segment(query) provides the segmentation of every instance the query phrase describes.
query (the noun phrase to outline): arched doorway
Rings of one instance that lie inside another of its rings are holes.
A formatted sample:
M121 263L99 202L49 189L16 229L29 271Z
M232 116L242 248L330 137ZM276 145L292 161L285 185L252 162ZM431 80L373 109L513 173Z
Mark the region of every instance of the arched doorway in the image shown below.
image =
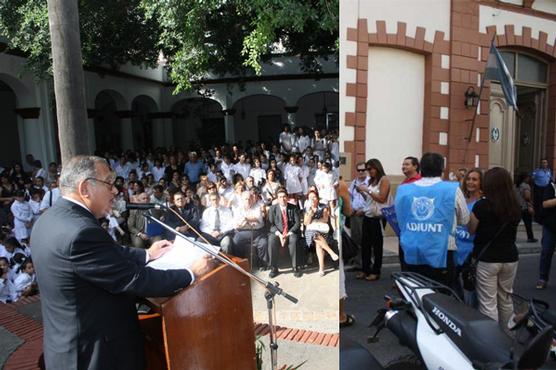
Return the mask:
M496 77L487 75L488 80L492 78L490 99L491 105L490 115L489 148L490 166L501 165L513 171L514 175L524 172L530 173L546 154L547 119L546 112L549 79L547 62L529 53L504 50L501 54L516 86L518 111L517 113L506 104L500 84L496 81Z
M252 95L240 99L234 103L233 109L235 109L234 116L234 123L235 137L237 142L245 143L248 141L261 141L272 142L277 141L278 136L283 129L283 125L287 123L287 114L284 108L286 103L279 97L267 95Z
M94 119L96 150L102 153L109 151L122 151L122 133L121 120L117 113L118 107L115 96L107 91L101 91L97 96L95 100L95 109L96 113Z
M0 165L5 167L10 165L14 162L20 162L22 157L20 145L20 141L17 116L15 112L17 105L16 93L5 83L0 80L0 114L2 118L2 125L0 139Z
M148 114L158 111L156 103L152 98L144 95L139 95L132 102L132 123L133 145L136 150L141 150L153 147L153 122L151 118L149 118Z
M174 115L173 121L174 145L180 148L193 148L199 145L203 147L207 148L216 144L221 144L225 142L225 136L224 117L222 111L222 106L217 101L206 98L192 98L179 101L173 106L172 111Z
M339 93L328 91L323 91L321 92L311 93L300 98L297 103L298 109L296 116L296 125L301 126L306 126L314 128L332 130L338 130L339 126Z

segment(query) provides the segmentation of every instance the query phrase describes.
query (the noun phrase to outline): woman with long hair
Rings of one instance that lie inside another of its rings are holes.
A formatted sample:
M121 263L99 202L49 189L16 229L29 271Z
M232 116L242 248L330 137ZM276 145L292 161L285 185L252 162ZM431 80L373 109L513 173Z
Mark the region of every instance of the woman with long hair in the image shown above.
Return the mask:
M478 259L476 271L476 287L479 309L482 313L498 321L503 330L508 331L507 325L513 311L511 295L517 270L518 260L518 251L515 243L518 224L520 220L521 210L509 171L500 167L496 167L487 171L484 176L483 192L484 196L475 203L470 217L469 230L475 237L474 242L473 257Z
M332 240L332 234L330 228L330 210L327 205L320 203L318 193L315 191L309 191L308 196L309 207L306 211L304 217L304 224L306 228L305 233L305 238L307 247L310 248L314 242L319 266L319 276L325 276L324 266L325 253L329 254L333 261L337 261L339 257L330 247L330 243Z
M363 221L362 234L362 248L361 252L362 258L362 271L357 274L355 278L371 281L379 280L381 271L383 252L383 243L382 218L381 209L391 200L390 189L390 181L386 175L380 160L372 158L366 162L366 168L370 178L368 186L363 184L357 187L357 190L365 197L367 204ZM371 253L373 256L372 267L371 264Z
M456 243L457 247L456 254L456 276L454 288L458 294L465 299L466 303L472 306L476 306L476 296L472 293L473 289L465 284L463 286L459 277L463 265L470 262L470 255L473 249L473 243L474 235L470 235L467 225L458 225L456 231ZM461 189L466 201L468 210L471 214L474 205L483 195L482 189L483 177L483 173L479 168L474 168L467 172L462 181ZM464 289L468 291L464 295Z

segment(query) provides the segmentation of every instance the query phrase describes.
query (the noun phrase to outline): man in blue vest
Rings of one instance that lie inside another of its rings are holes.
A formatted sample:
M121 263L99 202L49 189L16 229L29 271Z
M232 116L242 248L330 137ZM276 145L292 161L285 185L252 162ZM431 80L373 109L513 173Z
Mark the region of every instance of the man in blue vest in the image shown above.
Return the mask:
M408 271L418 272L450 287L452 287L455 275L455 254L456 248L455 236L456 226L468 224L469 214L464 196L459 187L459 183L443 181L441 177L444 165L444 158L439 153L425 153L420 162L422 179L409 184L401 185L397 191L395 205L400 231L400 241Z

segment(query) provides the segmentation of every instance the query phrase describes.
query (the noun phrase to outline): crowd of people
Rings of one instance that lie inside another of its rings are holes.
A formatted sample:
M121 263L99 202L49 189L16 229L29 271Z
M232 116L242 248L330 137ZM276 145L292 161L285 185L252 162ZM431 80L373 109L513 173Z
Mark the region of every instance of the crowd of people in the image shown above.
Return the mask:
M269 276L274 277L279 274L282 247L289 252L292 270L296 277L301 277L305 266L315 264L321 276L325 274L327 254L334 261L338 260L337 245L333 231L336 226L337 201L335 187L338 181L339 150L336 131L314 130L312 136L306 135L307 129L297 128L294 133L286 124L276 143L218 145L208 148L197 147L186 151L178 148L159 148L155 150L95 153L108 160L114 175L114 182L105 184L116 189L111 209L100 221L102 227L119 243L139 248L147 248L159 239L175 239L174 233L145 218L141 210L127 210L126 203L155 203L163 208L151 211L154 216L179 233L218 246L228 254L249 258L253 266L263 270L270 269ZM0 168L0 220L2 227L0 246L0 261L3 273L0 288L0 302L16 301L19 296L32 294L37 291L32 268L31 253L33 242L30 237L34 222L59 200L58 178L61 170L60 164L50 163L45 170L40 162L28 155L25 167L18 163ZM29 277L17 280L22 273ZM104 182L100 178L89 181Z
M443 181L444 159L440 154L426 153L422 158L408 157L403 160L402 169L405 179L394 192L379 160L373 159L357 164L355 177L349 185L351 212L346 223L352 239L361 246L360 261L351 261L361 268L355 278L373 281L380 279L382 263L384 229L387 220L399 237L399 257L401 270L419 273L452 288L464 301L500 323L505 331L513 311L511 296L519 257L516 241L518 226L523 219L527 234L527 242L537 242L532 229L532 219L543 224L542 248L537 289L546 289L556 238L556 200L554 180L547 161L543 159L541 166L530 174L519 174L515 183L507 169L497 167L484 171L477 168L459 170L451 181ZM344 324L350 325L354 318L343 313ZM474 279L469 279L467 273L474 273ZM472 262L476 269L471 271Z

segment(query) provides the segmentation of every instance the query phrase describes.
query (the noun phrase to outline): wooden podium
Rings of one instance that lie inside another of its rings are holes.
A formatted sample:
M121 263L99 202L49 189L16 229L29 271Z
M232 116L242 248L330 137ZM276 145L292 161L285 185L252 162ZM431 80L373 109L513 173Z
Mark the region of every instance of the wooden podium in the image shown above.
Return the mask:
M172 297L160 298L148 298L147 303L152 309L151 314L139 316L141 328L145 337L146 369L151 370L167 369L172 370L224 370L229 369L256 370L255 340L250 279L228 265L220 265L192 285ZM247 260L232 258L244 269L248 268Z

